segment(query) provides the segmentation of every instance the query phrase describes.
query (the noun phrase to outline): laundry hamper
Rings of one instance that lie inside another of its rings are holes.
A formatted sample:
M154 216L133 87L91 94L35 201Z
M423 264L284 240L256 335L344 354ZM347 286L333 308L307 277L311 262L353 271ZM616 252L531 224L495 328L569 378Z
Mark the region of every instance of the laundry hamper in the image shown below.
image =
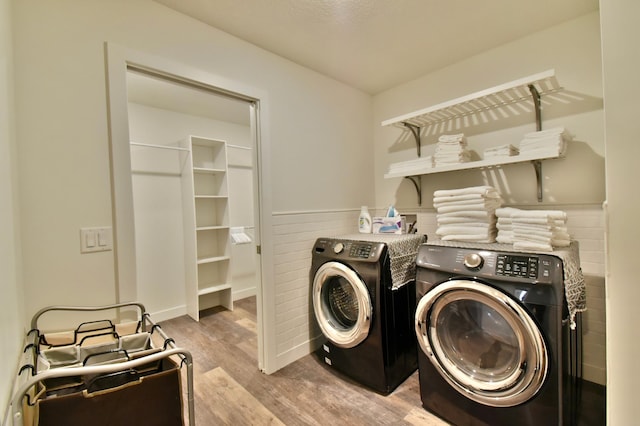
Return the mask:
M25 361L18 375L17 386L12 399L13 425L32 426L119 425L184 426L182 380L181 368L186 368L189 425L195 425L193 402L193 371L192 358L189 352L176 346L174 340L168 337L160 327L151 320L143 305L136 302L98 307L72 307L56 306L43 309L33 317L24 353ZM116 317L127 316L120 311L133 308L138 312L136 320L103 319L81 322L75 329L47 333L37 323L43 314L59 311L91 314L110 310L116 312Z

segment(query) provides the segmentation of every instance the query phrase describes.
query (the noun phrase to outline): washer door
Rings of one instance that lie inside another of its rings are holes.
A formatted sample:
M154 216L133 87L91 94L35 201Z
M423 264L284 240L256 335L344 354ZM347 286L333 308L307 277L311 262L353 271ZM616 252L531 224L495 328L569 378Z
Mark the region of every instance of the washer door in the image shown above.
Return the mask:
M332 261L324 264L318 269L314 277L312 289L313 295L313 307L317 321L324 335L336 346L344 348L351 348L362 342L367 336L370 329L372 313L372 305L366 285L354 270L341 263Z
M415 319L415 327L419 345L440 374L459 392L472 400L485 405L496 407L506 407L518 405L532 398L543 385L548 369L549 360L545 341L536 323L521 305L502 292L488 285L476 281L464 280L454 280L438 285L426 293L418 303Z

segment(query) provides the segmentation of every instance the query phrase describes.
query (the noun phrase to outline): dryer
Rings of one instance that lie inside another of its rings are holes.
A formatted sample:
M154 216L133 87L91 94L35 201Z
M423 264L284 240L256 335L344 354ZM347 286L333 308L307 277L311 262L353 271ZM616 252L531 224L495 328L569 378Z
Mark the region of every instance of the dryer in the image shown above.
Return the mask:
M538 254L443 246L436 244L422 245L417 256L416 289L418 303L415 316L415 329L419 345L418 355L420 392L423 408L456 425L553 425L574 424L578 377L580 373L580 345L579 330L571 330L567 322L562 322L568 315L565 299L562 259L551 254Z
M426 237L417 235L358 234L334 238L319 238L313 246L310 279L313 311L322 334L322 341L317 353L324 363L343 374L381 394L387 394L391 392L417 369L417 347L413 326L416 302L415 295L415 259L418 248Z

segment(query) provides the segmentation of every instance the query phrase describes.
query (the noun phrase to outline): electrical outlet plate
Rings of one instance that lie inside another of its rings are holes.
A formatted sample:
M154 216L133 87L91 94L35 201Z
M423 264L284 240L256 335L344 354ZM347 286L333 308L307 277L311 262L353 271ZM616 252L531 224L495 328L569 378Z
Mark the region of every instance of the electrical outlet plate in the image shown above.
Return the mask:
M108 251L113 249L112 238L112 227L91 227L89 228L81 228L80 233L81 253L87 253L103 251Z

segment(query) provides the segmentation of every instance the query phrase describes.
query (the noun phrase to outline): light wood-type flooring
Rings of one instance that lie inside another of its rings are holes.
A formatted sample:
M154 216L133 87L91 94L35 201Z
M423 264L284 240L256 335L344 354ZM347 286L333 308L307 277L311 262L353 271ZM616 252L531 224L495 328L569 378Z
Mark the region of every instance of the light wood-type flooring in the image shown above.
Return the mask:
M194 360L195 416L198 426L219 425L413 425L440 426L448 424L422 408L419 391L418 372L414 373L389 396L380 395L329 369L313 354L304 357L271 375L266 375L257 369L256 297L235 301L233 311L217 308L203 312L199 323L186 316L162 322L162 329L182 347L190 351ZM601 401L597 419L603 410Z

